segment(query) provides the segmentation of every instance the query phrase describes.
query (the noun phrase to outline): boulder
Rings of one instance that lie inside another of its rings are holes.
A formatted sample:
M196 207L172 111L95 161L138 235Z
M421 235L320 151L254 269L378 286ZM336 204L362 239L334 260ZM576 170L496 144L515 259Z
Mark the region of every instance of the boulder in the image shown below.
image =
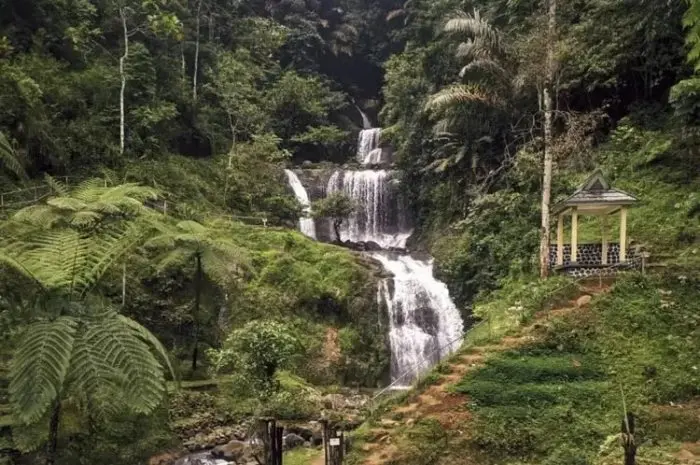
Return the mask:
M291 425L286 427L286 432L289 434L295 434L301 437L306 441L311 441L314 434L314 432L311 428L299 425Z
M289 450L304 446L306 441L301 436L291 433L284 436L283 441L283 450Z
M248 444L242 441L232 440L226 444L216 447L211 451L211 455L215 458L217 458L238 463L245 463L251 454L251 450Z
M426 306L420 308L415 311L415 322L424 332L433 336L436 336L438 332L439 320L436 312L433 308Z
M592 296L588 295L584 295L580 297L579 297L576 302L576 306L579 308L587 307L591 302L592 300Z

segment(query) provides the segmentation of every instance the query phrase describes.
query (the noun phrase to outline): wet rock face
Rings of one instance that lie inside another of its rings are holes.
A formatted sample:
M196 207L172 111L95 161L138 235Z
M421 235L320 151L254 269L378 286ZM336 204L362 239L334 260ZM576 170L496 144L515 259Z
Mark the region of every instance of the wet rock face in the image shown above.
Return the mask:
M228 461L232 461L238 463L246 463L250 459L254 459L252 449L246 442L235 440L233 440L224 445L215 447L211 452L212 457Z
M425 306L415 310L415 322L424 332L433 336L437 336L439 329L439 318L436 312L432 307Z

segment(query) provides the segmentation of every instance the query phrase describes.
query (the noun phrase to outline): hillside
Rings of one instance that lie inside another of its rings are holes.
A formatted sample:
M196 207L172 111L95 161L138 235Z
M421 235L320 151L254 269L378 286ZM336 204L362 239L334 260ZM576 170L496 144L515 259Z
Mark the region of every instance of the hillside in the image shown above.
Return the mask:
M376 465L605 465L621 462L620 423L625 411L634 413L640 465L700 464L700 71L700 0L0 0L0 433L0 464L222 465L260 463L258 419L275 418L283 427L285 464L320 465L322 419L350 435L349 465ZM566 211L566 231L560 234L556 207L595 172L602 177L584 193L594 199ZM593 264L574 259L574 241L591 253ZM581 282L564 274L609 274ZM559 233L565 241L560 254L551 248Z

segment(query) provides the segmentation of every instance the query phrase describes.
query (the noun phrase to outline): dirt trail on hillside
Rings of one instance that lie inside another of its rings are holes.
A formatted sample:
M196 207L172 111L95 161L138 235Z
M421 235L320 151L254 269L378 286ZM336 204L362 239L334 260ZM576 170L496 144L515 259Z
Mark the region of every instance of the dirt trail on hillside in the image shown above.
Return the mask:
M605 292L609 286L590 286L582 289L583 294L563 307L538 313L530 325L519 330L518 334L505 337L496 343L467 349L449 363L449 373L444 375L434 384L411 396L407 404L395 407L381 417L367 435L368 439L361 447L364 457L361 463L365 465L387 465L400 459L400 450L397 443L403 427L409 427L418 421L426 419L436 420L446 429L453 429L458 426L468 424L471 418L466 395L455 392L452 388L461 381L466 374L482 366L489 357L496 353L519 348L537 341L537 329L546 321L554 317L562 317L578 311L584 311L591 299L582 297ZM462 463L469 463L469 457L462 457ZM469 434L463 430L461 434Z

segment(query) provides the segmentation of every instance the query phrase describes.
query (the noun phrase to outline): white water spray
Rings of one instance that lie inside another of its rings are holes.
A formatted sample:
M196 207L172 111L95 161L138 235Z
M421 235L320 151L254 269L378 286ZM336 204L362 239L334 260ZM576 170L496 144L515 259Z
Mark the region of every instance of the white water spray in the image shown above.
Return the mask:
M285 170L288 181L297 199L302 206L305 215L309 215L310 211L310 202L308 194L298 177L292 170ZM299 227L301 232L312 239L316 239L316 231L314 219L307 217L302 217L299 221Z
M355 201L358 205L358 211L345 221L341 227L341 239L356 242L375 242L383 248L388 248L392 247L403 248L412 232L408 226L404 211L393 191L392 184L392 172L384 170L372 170L352 171L335 171L329 180L327 187L327 193L341 192Z
M460 313L452 301L446 285L433 277L433 261L421 261L410 256L379 252L371 254L389 271L394 275L394 279L385 281L380 287L380 294L387 305L390 321L390 342L392 355L391 366L391 378L400 386L406 386L447 355L460 347L463 330L463 324ZM393 292L388 282L393 281Z
M379 147L381 135L381 128L370 128L361 131L358 138L358 145L357 158L359 162L366 165L369 164L377 164L381 162L382 153L382 149Z

